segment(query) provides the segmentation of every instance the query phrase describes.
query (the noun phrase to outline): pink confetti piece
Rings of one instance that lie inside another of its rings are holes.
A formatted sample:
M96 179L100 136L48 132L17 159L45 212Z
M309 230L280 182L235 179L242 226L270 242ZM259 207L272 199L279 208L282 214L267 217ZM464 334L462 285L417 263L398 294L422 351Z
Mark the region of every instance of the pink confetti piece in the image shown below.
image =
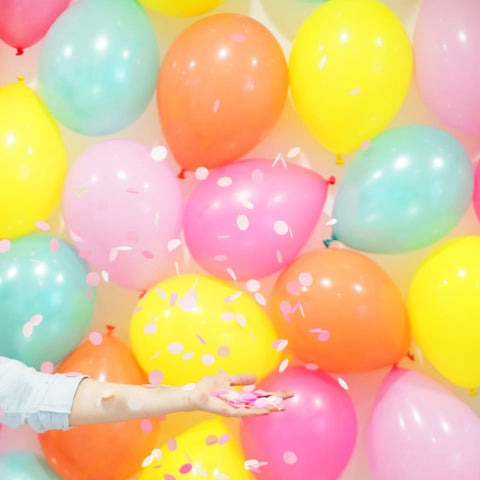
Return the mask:
M89 334L89 340L93 345L97 346L103 343L103 336L98 332L94 331Z
M154 335L157 331L158 328L156 324L152 322L149 323L144 326L144 333L147 335Z
M127 242L128 241L134 243L138 243L139 241L139 236L137 232L135 231L128 231L126 235Z
M4 253L8 251L11 247L11 241L7 239L4 239L0 240L0 253Z
M145 433L151 433L153 430L153 425L150 419L142 419L140 426L141 430Z
M50 251L53 253L57 252L59 248L59 240L56 238L52 238L49 245Z
M371 140L367 139L368 140L363 141L361 145L360 144L360 149L363 150L365 150L370 147L371 143Z
M207 345L207 343L200 335L196 334L196 336L202 344Z
M84 259L90 257L92 253L88 250L79 250L78 253L79 258L83 258Z
M216 99L213 106L213 112L215 113L217 112L220 105L220 100L218 99Z
M263 171L260 169L255 169L252 171L252 175L251 177L253 182L257 184L263 183L264 177Z
M218 438L218 443L219 445L223 445L227 443L230 439L231 437L229 433L226 433L222 435Z
M288 233L289 229L289 227L287 223L283 220L278 220L274 222L274 227L273 225L274 231L275 233L282 236Z
M163 382L164 378L164 374L161 370L155 369L150 372L148 376L148 379L151 385L159 385Z
M30 318L29 322L32 326L36 326L40 325L43 320L43 316L40 314L35 314Z
M206 366L210 366L214 364L215 362L215 357L211 354L207 353L203 355L201 359L202 364Z
M210 434L212 435L208 435L205 439L205 442L207 446L210 446L215 444L218 442L218 438L216 435Z
M214 260L218 262L224 262L228 260L228 256L223 254L219 254L214 256Z
M28 338L32 335L34 327L33 326L30 322L28 322L24 324L22 332L24 336L24 337Z
M169 306L172 307L176 304L178 298L178 294L176 292L172 292L170 296L170 301Z
M192 295L187 295L180 297L179 302L178 304L180 309L187 312L193 311L196 307L196 298Z
M35 222L35 226L40 230L45 231L49 231L51 228L49 224L47 222L39 220Z
M179 473L184 474L185 474L189 473L192 469L192 464L188 463L186 463L182 465L179 470Z
M240 291L237 291L233 294L224 298L224 303L230 303L234 301L239 298L242 294L242 291L238 290Z
M327 330L320 328L316 328L314 329L310 329L309 331L313 333L318 333L318 339L320 342L324 342L328 340L330 337L330 332Z
M184 351L184 345L178 342L171 342L167 347L167 349L170 353L175 355L180 354Z
M229 321L234 319L235 318L235 314L232 312L225 312L221 314L221 320L225 321Z
M247 385L242 388L242 391L246 393L250 393L254 391L255 389L255 385L253 384L249 385Z
M262 473L261 472L260 468L263 466L268 465L268 462L261 462L256 459L249 459L244 462L244 467L247 471L248 470L258 473Z
M290 465L292 465L296 463L297 461L297 457L295 453L291 451L285 451L282 457L284 462Z
M279 264L283 264L283 256L280 250L278 248L276 251L276 255L277 261Z
M54 370L54 366L52 362L48 361L46 361L42 363L40 367L40 371L43 373L51 374Z
M238 42L242 42L246 40L246 37L244 35L240 34L232 34L230 38L231 38L232 41Z
M87 287L86 289L87 293L87 297L89 302L91 301L91 294L89 288Z
M298 302L293 306L292 310L291 314L292 312L292 314L296 312L295 311L299 308L301 308L301 306L300 302Z
M287 320L290 324L291 322L290 313L292 312L292 308L289 302L285 300L282 300L280 303L279 307L282 314L286 321Z
M284 339L280 339L278 340L272 344L273 349L274 348L279 352L283 351L288 345L288 340Z
M288 293L289 293L293 295L298 295L301 291L301 284L296 280L290 280L287 284L286 288Z
M171 437L167 439L167 446L169 450L173 452L174 451L177 449L177 441L175 438Z
M222 346L217 349L217 355L220 357L227 357L230 353L230 348L227 346Z
M98 273L94 272L89 272L86 277L86 282L89 286L94 287L96 287L100 282L100 276Z
M136 186L131 186L126 189L126 192L132 194L139 194L141 191L140 187Z
M298 279L300 285L305 286L309 286L313 284L313 278L311 274L307 272L303 272L299 274Z
M164 480L178 480L173 475L169 474L164 474Z
M143 256L144 257L148 259L153 259L154 257L154 253L148 250L144 250L141 252Z
M0 416L5 416L5 413L1 405L0 406Z

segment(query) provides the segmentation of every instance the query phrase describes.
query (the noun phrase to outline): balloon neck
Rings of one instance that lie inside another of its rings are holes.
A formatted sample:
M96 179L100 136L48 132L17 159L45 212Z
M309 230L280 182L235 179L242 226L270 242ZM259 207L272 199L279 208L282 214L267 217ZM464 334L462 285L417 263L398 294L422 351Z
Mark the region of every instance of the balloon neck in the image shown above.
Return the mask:
M20 56L24 54L24 50L21 48L16 48L16 54L14 55L19 56Z
M336 178L334 176L330 176L328 180L327 179L327 183L331 185L335 185L336 182Z
M145 290L141 290L139 297L139 299L141 299L146 295L147 291Z
M336 157L336 165L343 165L344 163L344 161L341 155L339 154L337 154Z
M323 240L324 245L328 248L333 240L338 240L338 238L335 234L331 234L333 235L328 239Z
M107 334L112 334L115 328L115 326L108 324L106 324Z
M477 393L476 389L472 388L471 388L469 392L469 395L472 396L472 397L477 395Z
M412 352L408 352L406 355L406 357L408 357L412 362L415 361L415 357L413 353Z
M185 179L185 175L186 169L182 168L181 172L177 175L179 179Z
M22 76L17 76L17 80L21 83L25 82L24 81L24 77Z

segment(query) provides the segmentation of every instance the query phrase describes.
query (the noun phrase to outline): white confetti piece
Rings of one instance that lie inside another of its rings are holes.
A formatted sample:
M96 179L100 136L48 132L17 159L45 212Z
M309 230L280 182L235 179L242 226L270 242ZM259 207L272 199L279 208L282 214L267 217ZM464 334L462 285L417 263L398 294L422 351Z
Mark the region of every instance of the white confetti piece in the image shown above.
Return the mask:
M279 367L279 372L282 373L288 367L289 361L288 359L284 359L281 363Z
M246 287L249 292L257 292L260 288L260 283L258 280L254 279L248 279L246 283Z
M182 386L181 389L185 391L190 391L194 389L195 389L196 385L195 383L189 383Z
M151 151L151 157L154 161L159 162L164 161L167 157L167 150L165 146L159 145L154 147Z
M261 306L265 306L267 302L266 299L261 293L257 292L254 296L255 299Z
M116 247L118 251L130 251L134 248L130 246L118 246L120 247Z
M244 207L251 210L252 209L254 209L254 204L251 202L247 200L242 199L241 202Z
M246 319L245 318L242 314L236 314L235 319L238 325L242 327L245 327L247 323Z
M300 147L293 147L287 154L287 158L292 158L300 154L301 152L301 151Z
M242 294L242 291L239 290L237 291L231 295L224 298L224 303L230 303L234 301L239 298Z
M222 177L218 179L217 184L218 186L223 187L227 187L231 185L233 181L232 180L230 177Z
M276 255L277 261L279 264L283 264L283 257L281 251L277 249L276 251Z
M220 472L218 469L219 468L215 468L213 472L213 477L220 480L225 480L229 479L229 476Z
M195 171L195 178L196 178L201 181L205 180L208 178L209 174L209 170L205 167L198 167Z
M112 262L117 258L118 254L118 250L117 248L113 248L109 253L109 262Z
M162 299L167 300L168 298L168 296L166 292L161 289L157 287L155 290L156 292Z
M281 235L285 235L287 232L288 234L289 227L287 223L283 220L278 220L274 222L274 230L276 234Z
M227 267L227 272L232 279L233 281L237 281L237 278L235 273L233 269L229 267L228 269Z
M184 347L181 343L177 342L172 342L168 345L167 349L170 353L176 355L176 354L180 354L184 351Z
M4 239L0 240L0 253L4 253L8 251L11 247L11 241L7 239Z
M206 353L208 354L204 354L201 359L202 364L209 366L213 365L215 362L215 358L212 354Z
M101 272L101 276L103 280L104 280L106 284L107 283L109 282L109 273L107 271L103 270Z
M329 225L334 225L339 221L335 218L332 218L326 222L326 225L331 226Z
M299 283L303 286L311 286L313 283L313 276L308 272L303 272L299 274L298 279Z
M26 322L23 327L23 335L27 338L28 338L32 335L34 327L30 322Z
M214 256L214 260L218 262L224 262L228 260L228 259L227 255L221 254L219 254Z
M284 166L282 167L287 168L287 164L282 154L280 152L276 157L273 163L272 168L275 167L278 162L279 162Z
M319 69L323 69L323 68L325 65L327 59L327 55L324 55L320 61L319 64Z
M249 227L249 220L247 216L243 214L239 214L236 221L237 223L237 227L242 231L244 231L248 229Z
M347 383L343 378L339 377L338 376L337 380L339 384L344 390L348 390L349 388Z
M69 232L70 236L74 242L81 242L83 240L81 236L76 233L72 230L70 228Z
M193 311L196 307L196 298L192 295L189 294L184 296L180 297L179 302L179 308L183 311L190 312L188 311Z
M142 402L139 399L135 398L129 398L127 401L127 406L130 410L134 411L138 411L141 410L142 406Z
M232 312L223 312L221 316L221 320L226 321L233 320L235 318L235 314Z
M262 170L260 169L255 169L254 171L253 169L252 175L251 177L253 182L258 184L263 182L264 178L264 175Z
M167 249L170 253L171 252L177 248L182 244L181 240L177 238L174 238L169 241L167 245Z
M307 363L305 366L306 369L312 371L314 371L319 370L319 366L313 363Z
M284 462L291 465L296 463L297 461L297 457L295 453L291 451L285 451L282 457Z
M191 359L194 355L194 352L186 352L185 354L184 352L182 359L183 361L187 361Z
M199 475L203 477L208 477L208 472L206 471L200 466L196 464L197 465L194 465L192 472Z
M145 468L151 465L155 458L151 455L148 455L142 462L141 467L144 468Z
M350 95L357 95L361 93L361 89L359 88L353 88L355 89L351 89L349 92Z

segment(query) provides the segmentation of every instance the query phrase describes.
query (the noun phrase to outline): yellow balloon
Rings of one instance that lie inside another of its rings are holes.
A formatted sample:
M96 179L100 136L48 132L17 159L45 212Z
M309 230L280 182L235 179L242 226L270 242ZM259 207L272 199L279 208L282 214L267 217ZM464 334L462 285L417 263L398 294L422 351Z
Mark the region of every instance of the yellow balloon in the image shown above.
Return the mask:
M141 366L148 373L155 369L163 372L164 383L170 385L182 385L196 381L203 376L217 373L221 367L227 374L254 373L260 379L272 371L280 361L281 355L271 345L278 337L269 318L251 297L227 282L218 278L201 275L182 275L168 279L149 291L140 301L134 311L130 325L130 335L132 350Z
M66 155L62 137L54 119L37 94L23 83L23 79L19 78L19 83L6 85L0 88L0 238L12 239L27 233L33 229L36 221L44 221L52 212L60 200L67 169Z
M410 286L408 306L413 334L423 352L432 365L444 376L457 385L468 388L476 388L480 386L480 236L463 236L445 242L435 249L426 257L417 270Z
M179 17L186 17L197 16L209 12L221 4L225 0L141 0L142 3L148 7L157 11L163 14Z
M245 460L241 448L225 425L218 419L214 419L196 425L175 438L177 444L164 444L159 448L160 452L154 450L151 455L147 458L146 463L150 463L140 473L138 480L154 480L175 479L228 478L236 480L252 480L252 476L244 467ZM220 439L220 444L216 440Z
M392 119L405 99L412 75L413 59L411 43L401 22L389 8L377 0L333 0L323 4L309 16L299 30L294 41L289 62L290 84L293 101L300 117L319 142L327 149L337 154L348 153L358 148L363 142L376 136Z

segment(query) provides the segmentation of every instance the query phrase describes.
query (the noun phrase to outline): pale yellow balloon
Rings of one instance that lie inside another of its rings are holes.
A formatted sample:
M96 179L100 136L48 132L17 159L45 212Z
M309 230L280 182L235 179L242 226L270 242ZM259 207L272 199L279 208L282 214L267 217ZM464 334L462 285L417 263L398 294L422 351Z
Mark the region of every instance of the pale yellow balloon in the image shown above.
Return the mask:
M476 388L480 386L480 236L463 236L445 242L436 248L428 255L417 269L410 287L408 306L413 333L421 349L431 364L444 376L457 385L468 388Z
M214 9L221 4L225 0L141 0L142 3L148 7L153 9L163 14L179 17L186 17L197 16L208 12Z
M130 336L133 353L144 370L149 373L153 370L162 370L164 377L164 383L170 385L182 385L197 381L203 376L216 373L222 368L227 374L254 373L260 379L275 369L282 356L271 345L278 337L269 318L255 301L248 295L224 280L202 275L182 275L168 279L149 291L140 301L134 311L130 325Z
M236 480L252 480L252 476L244 467L245 460L241 448L222 421L218 419L214 419L196 425L175 438L176 445L163 444L160 448L160 453L154 450L144 463L148 464L140 473L138 480L163 480L167 478L199 479L204 478L228 478ZM186 473L179 472L182 467ZM169 447L175 447L172 451Z
M18 83L6 85L0 88L0 238L12 239L27 233L35 228L35 221L45 221L60 201L63 185L67 171L66 154L62 138L56 122L43 103L39 96L20 79Z
M396 114L405 99L411 80L413 68L413 57L411 43L401 22L389 8L377 0L335 0L326 2L311 14L300 28L294 40L289 62L290 84L293 100L300 117L319 142L327 149L337 154L344 154L359 148L363 141L371 139L381 132Z

